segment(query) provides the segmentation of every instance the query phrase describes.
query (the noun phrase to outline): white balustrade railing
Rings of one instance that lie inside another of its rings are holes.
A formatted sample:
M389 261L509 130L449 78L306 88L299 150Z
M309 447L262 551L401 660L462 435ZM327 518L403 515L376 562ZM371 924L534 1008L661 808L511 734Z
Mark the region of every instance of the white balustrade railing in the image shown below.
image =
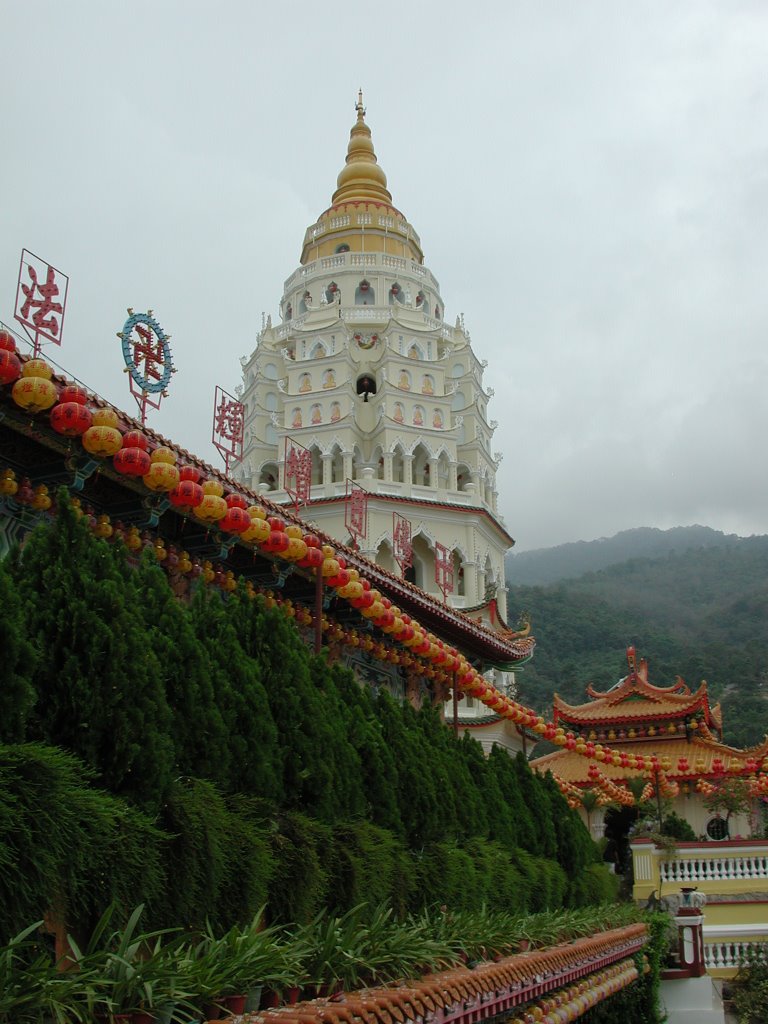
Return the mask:
M737 969L744 963L754 958L755 954L768 948L768 943L755 940L725 940L709 942L704 944L704 960L707 970L722 969Z
M296 269L284 282L284 293L289 292L300 283L305 287L308 279L314 275L322 276L333 270L368 268L376 268L389 273L393 271L398 273L405 272L423 281L439 295L440 286L438 281L427 267L413 260L384 253L354 253L348 252L320 258Z
M735 881L768 878L768 853L757 853L723 856L710 855L688 856L679 854L674 860L663 860L660 864L661 882L678 883L717 881Z

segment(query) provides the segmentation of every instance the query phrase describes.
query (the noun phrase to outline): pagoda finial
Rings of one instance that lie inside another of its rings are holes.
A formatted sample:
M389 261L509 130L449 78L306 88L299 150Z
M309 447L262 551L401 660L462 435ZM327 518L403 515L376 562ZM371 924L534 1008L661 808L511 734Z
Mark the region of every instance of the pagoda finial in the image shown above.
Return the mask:
M363 103L362 89L359 89L356 106L357 118L351 130L345 165L337 179L337 188L332 198L333 206L346 201L372 201L389 205L393 199L386 187L386 176L378 164L373 145L370 128L365 121L366 108Z

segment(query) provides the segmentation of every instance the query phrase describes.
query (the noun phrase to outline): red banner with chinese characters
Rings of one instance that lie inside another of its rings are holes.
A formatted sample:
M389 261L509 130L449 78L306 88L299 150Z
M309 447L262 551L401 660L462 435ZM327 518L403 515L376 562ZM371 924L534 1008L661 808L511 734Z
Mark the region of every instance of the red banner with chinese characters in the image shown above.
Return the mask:
M454 576L453 553L442 544L436 541L435 546L435 581L442 594L445 603L448 594L452 594L454 590Z
M244 433L244 405L219 386L217 386L215 392L212 435L212 442L225 459L225 471L229 474L230 466L242 461Z
M61 343L69 280L68 276L24 248L21 257L14 317L23 326L33 343L35 357L39 354L43 338L57 345Z
M303 505L307 504L310 498L312 464L311 459L311 452L290 437L285 437L284 466L284 485L286 492L293 501L297 511Z
M411 566L413 561L412 542L412 530L410 521L398 513L393 511L393 555L401 570L403 577L407 569Z
M360 485L348 479L345 503L345 525L356 545L360 539L365 539L367 535L368 515L368 491Z

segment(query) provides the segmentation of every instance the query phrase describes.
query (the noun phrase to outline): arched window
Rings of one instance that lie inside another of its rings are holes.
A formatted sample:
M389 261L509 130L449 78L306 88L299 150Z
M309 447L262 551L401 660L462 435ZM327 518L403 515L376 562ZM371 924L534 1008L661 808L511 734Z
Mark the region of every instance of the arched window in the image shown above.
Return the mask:
M386 570L395 574L399 575L399 568L394 559L390 542L385 540L379 545L375 559L376 563Z
M375 305L375 292L368 280L364 279L358 285L355 292L355 305Z
M324 293L327 304L337 301L340 294L339 292L339 288L335 281L333 281L325 288Z
M312 307L312 298L311 294L308 290L304 292L299 304L299 316L305 313Z
M405 479L405 463L402 449L399 445L394 448L392 464L392 481L398 483L404 483Z
M414 451L412 466L412 482L417 485L426 486L430 486L430 474L429 453L423 444L419 444Z
M318 485L322 483L323 477L323 472L321 454L319 446L313 445L310 450L311 454L311 485Z
M279 477L279 471L276 464L270 462L263 464L259 473L258 481L260 485L266 484L270 491L277 490Z
M396 303L403 304L405 300L404 295L404 291L398 282L396 282L390 287L389 294L389 304L392 305Z
M334 250L336 254L340 254L345 253L350 251L350 246L346 243L341 243Z

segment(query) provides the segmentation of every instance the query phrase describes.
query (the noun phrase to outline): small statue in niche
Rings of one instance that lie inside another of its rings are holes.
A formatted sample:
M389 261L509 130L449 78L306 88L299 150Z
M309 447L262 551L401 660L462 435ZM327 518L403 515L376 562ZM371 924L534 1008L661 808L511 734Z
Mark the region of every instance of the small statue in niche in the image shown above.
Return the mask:
M302 414L300 408L294 408L292 416L292 421L291 426L294 428L298 428L302 427Z
M411 387L410 376L407 371L401 369L398 382L398 386L400 389L410 391Z
M339 420L341 415L340 404L337 402L333 402L331 406L331 414L330 416L331 422L335 422Z
M335 374L333 369L329 369L325 371L323 378L323 389L330 389L336 387L336 383Z
M443 418L442 413L439 409L435 409L433 416L433 427L437 429L443 429Z
M300 378L299 385L299 389L300 393L304 393L308 392L312 390L311 378L308 373L303 373Z
M432 376L427 374L422 377L422 387L421 389L423 394L433 395L434 391L434 382Z
M404 411L402 403L396 401L393 416L394 420L399 423L403 423L404 419Z
M420 406L416 406L414 411L413 420L413 424L417 426L422 426L424 422L424 417L422 408Z
M311 423L314 425L320 424L322 421L322 416L321 409L319 404L316 404L311 407Z

